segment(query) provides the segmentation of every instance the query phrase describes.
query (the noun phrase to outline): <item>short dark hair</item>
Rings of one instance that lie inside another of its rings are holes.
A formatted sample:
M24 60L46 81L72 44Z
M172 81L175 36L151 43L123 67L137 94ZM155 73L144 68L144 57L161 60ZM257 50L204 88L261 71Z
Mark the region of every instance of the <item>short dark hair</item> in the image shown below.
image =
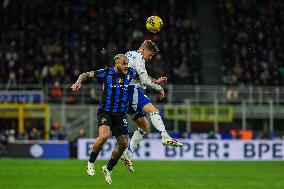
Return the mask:
M150 50L155 54L158 52L159 52L159 50L156 44L151 40L145 40L140 47L140 48L144 48Z

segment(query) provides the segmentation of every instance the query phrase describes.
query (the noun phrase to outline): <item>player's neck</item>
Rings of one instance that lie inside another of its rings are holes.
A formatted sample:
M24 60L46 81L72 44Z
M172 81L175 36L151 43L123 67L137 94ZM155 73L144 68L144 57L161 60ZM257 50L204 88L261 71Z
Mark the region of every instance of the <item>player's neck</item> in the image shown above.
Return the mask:
M119 73L118 69L116 68L118 67L114 67L115 72Z

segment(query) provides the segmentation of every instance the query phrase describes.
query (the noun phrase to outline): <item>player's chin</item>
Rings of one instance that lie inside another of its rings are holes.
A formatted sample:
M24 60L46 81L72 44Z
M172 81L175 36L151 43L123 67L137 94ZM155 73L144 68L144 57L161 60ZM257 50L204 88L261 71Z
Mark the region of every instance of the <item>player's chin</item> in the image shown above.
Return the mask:
M127 73L127 69L125 70L123 70L122 73L125 74Z

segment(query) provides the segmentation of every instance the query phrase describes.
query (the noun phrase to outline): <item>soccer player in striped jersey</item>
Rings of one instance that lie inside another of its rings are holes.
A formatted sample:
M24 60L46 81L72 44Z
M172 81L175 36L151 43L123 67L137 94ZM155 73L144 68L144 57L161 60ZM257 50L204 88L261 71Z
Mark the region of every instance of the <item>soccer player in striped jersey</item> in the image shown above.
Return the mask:
M97 115L99 130L99 135L94 144L87 167L87 172L90 176L94 176L95 172L94 168L94 164L101 149L110 136L110 131L112 131L112 135L116 136L117 143L117 147L113 150L110 161L104 166L102 168L107 184L112 184L111 173L113 168L117 163L122 154L127 147L128 141L128 123L126 117L126 112L128 108L129 104L129 98L128 91L130 82L138 77L138 73L132 68L128 68L128 59L124 54L119 54L114 57L115 65L113 68L107 68L95 71L88 72L81 74L75 84L71 86L72 90L77 91L81 88L81 83L88 78L92 78L94 77L103 82L103 93L99 109Z
M167 81L167 77L162 77L157 80L149 77L145 68L145 61L150 61L155 54L159 51L157 45L153 41L149 40L145 40L137 51L130 51L125 54L129 60L129 66L138 72L139 76L139 80L135 79L130 82L129 90L130 100L130 107L128 113L134 115L133 120L138 124L138 129L134 133L128 147L124 153L121 157L121 159L124 163L125 167L131 172L134 172L132 161L132 156L139 143L148 131L149 131L150 127L144 113L145 112L149 115L153 126L161 133L162 143L164 145L169 145L178 147L182 146L182 143L170 137L167 132L164 124L157 108L152 104L147 96L143 93L143 89L145 89L145 85L154 89L160 91L162 99L164 96L164 90L159 84Z

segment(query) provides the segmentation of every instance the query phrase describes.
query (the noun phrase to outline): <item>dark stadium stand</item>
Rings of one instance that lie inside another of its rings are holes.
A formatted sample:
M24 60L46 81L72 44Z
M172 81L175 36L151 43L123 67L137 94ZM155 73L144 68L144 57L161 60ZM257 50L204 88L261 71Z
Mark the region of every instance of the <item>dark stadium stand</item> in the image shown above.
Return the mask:
M284 30L283 24L284 22L284 2L280 0L254 0L248 1L230 0L221 0L219 6L220 23L223 34L223 83L230 85L284 85L284 42L283 34Z
M163 0L147 1L130 1L126 2L114 0L104 1L91 1L87 0L77 1L59 1L55 0L41 1L10 0L0 6L0 63L0 83L9 87L18 84L52 84L56 81L71 84L81 72L100 68L111 65L113 55L117 53L124 53L128 50L136 50L144 39L151 39L157 42L161 52L149 66L151 68L150 75L156 76L168 76L170 83L200 84L199 56L197 45L198 36L194 1L170 1L166 5ZM162 18L166 26L159 35L150 34L145 28L146 17L157 14ZM156 6L161 3L164 6Z

